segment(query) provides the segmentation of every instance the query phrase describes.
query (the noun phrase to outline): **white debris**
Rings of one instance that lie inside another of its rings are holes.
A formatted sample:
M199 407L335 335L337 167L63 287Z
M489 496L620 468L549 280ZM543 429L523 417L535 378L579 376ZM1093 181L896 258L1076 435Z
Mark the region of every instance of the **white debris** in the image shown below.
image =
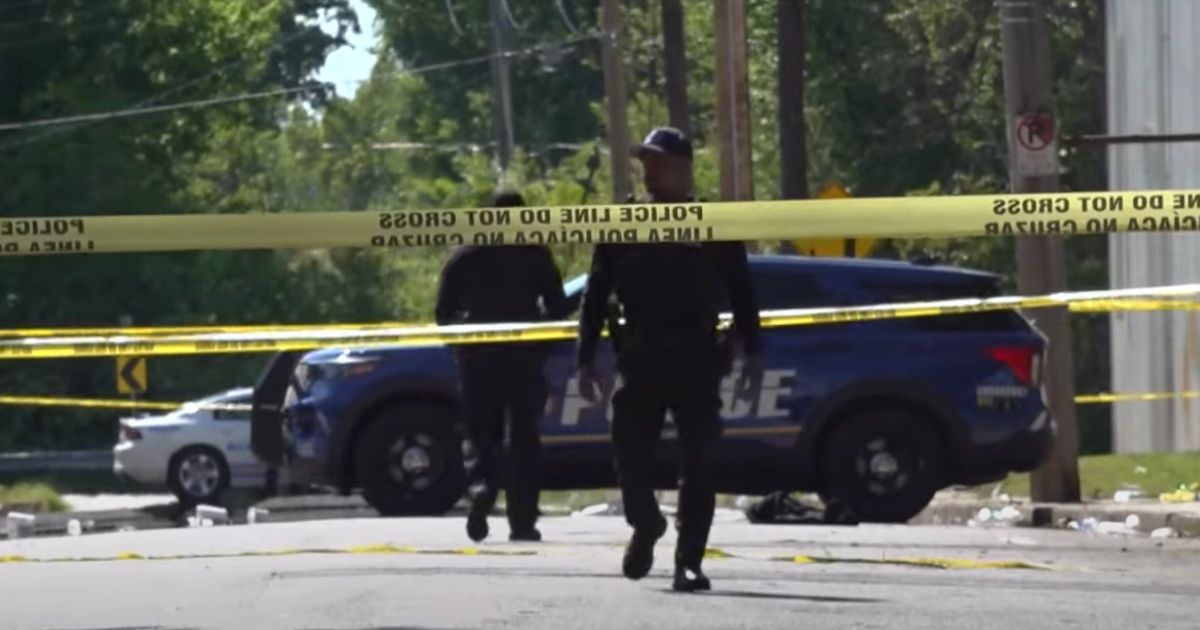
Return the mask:
M1152 531L1150 535L1153 538L1173 538L1177 537L1177 532L1173 529L1169 527L1161 527Z
M216 506L201 504L196 507L194 513L195 517L199 522L201 526L211 526L215 523L231 524L231 522L228 511L224 508ZM207 520L208 524L204 524Z
M19 512L9 512L7 515L7 533L9 539L16 539L21 537L26 534L32 535L36 518L34 514L23 513Z
M1095 529L1096 533L1108 535L1118 535L1131 533L1124 523L1114 522L1099 522Z
M120 510L128 509L133 510L154 506L169 505L177 501L176 496L169 494L97 494L93 495L71 494L65 494L61 497L70 506L70 510L76 512Z
M251 507L247 513L247 523L252 525L258 523L260 519L262 519L270 514L269 510L263 508Z
M572 513L572 517L614 516L620 513L617 505L605 502L605 503L596 504L585 507Z

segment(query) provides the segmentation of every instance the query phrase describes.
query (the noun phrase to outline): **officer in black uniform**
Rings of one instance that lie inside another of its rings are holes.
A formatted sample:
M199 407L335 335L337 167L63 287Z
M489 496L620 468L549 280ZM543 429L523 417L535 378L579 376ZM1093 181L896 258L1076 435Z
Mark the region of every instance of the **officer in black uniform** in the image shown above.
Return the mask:
M580 396L596 402L599 383L592 366L609 296L615 290L625 323L614 335L618 337L617 366L624 384L613 396L612 436L626 519L634 530L623 557L623 573L634 581L647 575L653 564L653 547L668 525L653 494L654 454L668 409L674 418L682 452L673 589L681 591L708 590L711 586L701 569L715 506L713 471L715 450L721 431L719 382L730 371L738 345L745 360L738 382L738 396L746 396L761 385L761 362L758 351L759 318L744 245L736 242L698 243L607 244L595 247L586 293L581 308L578 355ZM685 203L691 201L690 186L692 147L688 137L673 128L656 128L635 151L643 166L644 185L655 203ZM717 329L720 304L727 296L734 312L734 327L725 337Z
M469 436L476 450L476 463L468 472L468 495L473 503L465 527L470 538L478 543L489 534L487 518L496 501L499 483L499 453L504 442L506 414L510 433L506 511L510 527L510 540L536 541L542 539L537 527L539 488L537 473L540 439L538 425L543 415L547 396L544 373L547 345L540 343L492 343L455 345ZM560 273L549 250L540 246L468 246L457 249L444 267L437 296L436 317L439 324L528 322L565 317L566 306ZM520 194L507 192L496 195L493 207L513 207L526 205Z

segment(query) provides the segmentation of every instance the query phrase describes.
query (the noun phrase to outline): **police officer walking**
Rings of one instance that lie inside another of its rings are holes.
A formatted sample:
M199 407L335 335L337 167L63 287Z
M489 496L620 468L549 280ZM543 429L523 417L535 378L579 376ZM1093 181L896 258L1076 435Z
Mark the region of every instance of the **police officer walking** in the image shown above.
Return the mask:
M542 538L537 528L539 485L537 477L540 451L539 421L543 416L547 395L544 373L546 346L540 343L492 343L455 345L468 433L476 451L476 462L468 472L468 495L472 502L465 530L476 543L486 538L489 532L487 517L494 506L501 481L498 477L507 416L510 440L506 510L510 528L510 540L537 541ZM436 305L436 318L439 325L473 323L530 322L566 316L561 275L548 248L540 246L467 246L457 249L443 268ZM493 207L513 207L526 205L519 193L505 192L494 197Z
M715 508L713 469L716 446L722 432L720 382L730 369L737 344L745 360L738 382L738 396L746 396L761 385L761 364L758 350L759 316L743 243L702 243L606 244L595 247L579 325L578 360L580 395L586 400L596 402L599 381L592 365L610 294L615 291L625 323L618 332L617 365L623 384L613 397L612 438L626 521L634 529L623 558L623 574L633 581L645 577L653 566L653 548L668 526L654 495L655 452L668 410L673 416L682 450L673 589L680 591L708 590L711 586L701 567ZM693 150L689 139L677 129L663 127L653 130L635 150L643 168L643 181L654 203L685 203L691 201L690 179ZM718 332L719 308L727 296L734 312L734 325L728 337Z

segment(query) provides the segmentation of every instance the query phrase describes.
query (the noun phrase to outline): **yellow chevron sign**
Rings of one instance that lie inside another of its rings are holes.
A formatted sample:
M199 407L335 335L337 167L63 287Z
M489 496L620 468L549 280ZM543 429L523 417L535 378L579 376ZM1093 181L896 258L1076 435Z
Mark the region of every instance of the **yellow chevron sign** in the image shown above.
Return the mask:
M846 239L798 239L791 242L797 254L816 257L863 257L869 254L877 239L871 238L862 239L854 238ZM850 198L849 193L839 183L834 182L826 185L817 195L817 199L835 199Z

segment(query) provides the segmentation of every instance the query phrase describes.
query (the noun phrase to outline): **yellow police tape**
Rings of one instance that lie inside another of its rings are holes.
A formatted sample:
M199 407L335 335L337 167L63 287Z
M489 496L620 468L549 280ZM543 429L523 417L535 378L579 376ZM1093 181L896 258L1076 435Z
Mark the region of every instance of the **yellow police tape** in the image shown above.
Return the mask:
M215 411L214 410L249 412L253 408L249 404L153 401L136 401L124 399L13 395L0 395L0 405L12 406L78 408L143 411L172 411L186 407L190 409ZM1075 404L1103 404L1133 402L1148 402L1200 398L1200 391L1182 391L1177 392L1119 393L1105 393L1076 395Z
M248 353L314 349L325 347L427 346L445 344L507 343L569 340L576 337L577 322L543 322L443 326L423 325L369 329L333 329L321 327L262 332L143 336L134 335L24 338L0 341L0 359L74 358L123 355L145 356ZM761 317L763 328L852 323L889 319L923 317L1018 309L1033 309L1090 305L1096 309L1110 310L1122 300L1133 300L1142 307L1177 303L1183 298L1200 296L1200 283L1154 287L1068 292L1037 296L1007 296L988 298L970 298L864 306L794 309L762 312ZM723 318L723 325L730 323L727 313Z
M32 558L20 555L0 556L0 564L141 561L201 560L302 555L424 555L491 556L513 557L549 555L546 551L489 547L439 548L423 548L411 546L398 546L387 543L344 548L305 548L221 553L148 555L132 552L121 552L111 556ZM795 555L769 558L765 560L791 562L797 564L823 564L842 563L865 564L885 564L944 569L1035 569L1050 570L1046 567L1022 561L981 561L957 558L886 558L822 557ZM715 560L725 559L760 560L764 558L735 555L716 548L707 548L704 558Z
M402 248L472 244L530 244L643 242L787 240L800 238L1073 235L1124 232L1179 232L1200 230L1200 190L1143 191L827 199L666 204L623 204L514 208L417 209L379 212L344 212L33 217L0 219L0 255L15 256L167 251L323 248Z
M177 326L28 328L0 329L0 339L43 338L97 336L144 336L149 337L230 333L253 333L298 332L318 330L345 331L376 331L397 328L412 328L423 327L430 330L436 329L436 324L416 322L378 322L372 323L322 324L201 325ZM1200 302L1183 300L1118 298L1120 299L1090 299L1084 302L1069 302L1068 307L1071 313L1098 313L1122 311L1189 310L1200 310Z
M250 411L252 406L245 404L217 403L149 401L137 401L125 399L111 399L101 398L0 395L0 405L16 406L85 408L99 409L172 411L186 407L199 410Z
M111 556L34 558L18 555L0 556L0 564L9 563L47 563L123 561L136 560L149 561L267 557L295 555L340 554L406 554L429 555L496 556L524 556L537 555L536 551L524 549L504 549L471 547L461 548L421 548L409 546L397 546L389 544L378 544L344 548L307 548L223 553L191 554L146 555L133 552L121 552Z
M375 330L404 327L429 326L434 325L417 322L375 322L377 323L323 324L211 325L104 327L20 328L0 329L0 339L12 338L59 337L82 336L119 336L123 335L144 336L265 332L281 332L311 330L317 328L324 330Z
M1178 392L1117 393L1105 393L1077 396L1075 400L1076 404L1103 404L1119 402L1148 402L1185 399L1192 399L1200 397L1200 391L1181 391Z
M837 558L800 555L777 558L777 560L799 564L818 564L841 563L876 564L887 564L947 569L1025 569L1050 570L1050 567L1022 561L1006 560L989 561L952 558L919 557L911 558Z

